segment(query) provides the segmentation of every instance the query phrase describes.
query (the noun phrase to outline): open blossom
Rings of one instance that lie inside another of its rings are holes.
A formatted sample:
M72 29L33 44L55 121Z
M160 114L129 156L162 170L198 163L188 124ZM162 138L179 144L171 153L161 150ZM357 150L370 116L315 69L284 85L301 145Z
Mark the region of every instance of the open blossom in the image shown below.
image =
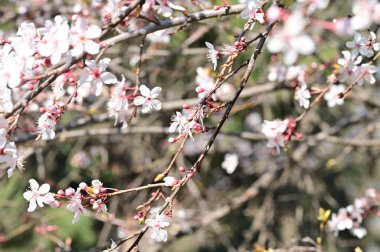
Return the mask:
M70 37L71 41L71 45L73 46L72 55L76 57L80 56L84 52L89 54L94 55L98 53L100 48L99 44L93 41L97 39L101 36L101 28L96 25L89 26L84 18L79 18L74 22L74 26L71 27L71 33Z
M8 122L4 117L0 115L0 164L5 163L9 166L8 170L7 171L8 178L12 176L16 167L22 170L23 168L22 160L19 156L14 142L8 142L7 136L8 132L8 128L9 126Z
M345 89L344 85L340 84L338 85L333 85L328 92L324 95L324 99L326 100L329 107L334 107L337 105L342 105L344 102L343 96L342 98L341 95L345 90Z
M102 91L103 83L108 85L117 83L117 79L115 75L110 72L105 71L108 65L111 60L108 58L104 58L100 60L98 64L96 64L94 60L86 60L86 66L87 71L83 74L82 74L79 82L80 84L87 83L91 83L91 84L95 89L95 95L98 96L100 95Z
M155 240L156 242L167 241L168 235L167 231L164 228L169 226L171 224L170 223L167 217L161 214L156 213L154 219L148 218L145 222L148 227L151 228L151 239Z
M273 35L269 40L267 45L269 52L275 53L284 52L285 54L284 62L288 65L291 65L296 62L299 54L305 55L309 55L314 52L315 48L315 44L311 37L303 32L304 29L307 24L305 19L303 15L300 11L295 11L285 22L284 27L280 30L273 34Z
M270 121L264 120L264 122L262 128L262 132L268 139L267 147L272 148L276 148L278 154L279 152L280 154L280 147L284 147L285 145L285 138L284 134L286 131L288 127L289 120L278 120Z
M172 121L171 125L170 126L168 131L171 133L174 133L177 129L180 134L185 126L186 126L187 120L182 114L182 113L177 111L175 115L173 115L171 119Z
M216 50L215 50L214 46L210 43L206 41L205 43L208 49L207 52L207 57L212 64L214 65L214 72L216 69L217 65L217 61L220 57L220 52Z
M374 84L376 81L374 74L379 70L376 68L377 67L372 65L367 63L368 64L362 64L360 68L360 72L359 76L362 77L358 80L358 84L361 85L365 82L369 83L370 84Z
M342 53L344 57L339 59L337 61L340 66L338 80L341 82L345 82L347 81L352 83L356 81L360 73L360 67L359 65L362 59L361 55L355 58L349 51L342 51Z
M109 115L114 117L115 119L115 126L120 118L121 119L123 123L123 124L122 128L126 128L128 125L124 115L128 113L129 104L128 99L125 92L125 80L124 76L122 76L122 80L116 84L115 88L108 103L108 107Z
M241 12L240 16L244 19L250 19L256 21L257 21L263 24L265 22L264 17L264 13L262 9L261 10L262 5L262 1L260 0L247 0L247 7ZM252 29L254 26L255 22L250 25L250 29Z
M41 40L37 45L37 48L40 55L44 57L50 57L51 62L53 65L59 63L62 57L62 55L66 53L69 49L69 27L68 22L64 20L61 16L57 16L54 18L55 24L49 20L45 22L45 27L38 30L43 36Z
M227 153L224 158L224 160L221 165L223 169L225 169L228 174L232 174L236 169L239 163L239 158L237 154L235 153Z
M310 92L307 88L307 86L305 82L299 89L298 87L295 93L295 97L293 98L299 102L300 106L306 109L308 109L310 104L311 93Z
M96 214L99 214L103 212L103 213L107 213L108 215L108 209L105 203L100 199L97 200L92 204L92 206L93 204L92 209L96 210Z
M1 50L0 49L1 60L2 62L6 62L6 64L2 64L0 68L0 89L2 89L8 86L8 87L13 88L20 84L21 80L22 70L23 65L19 64L18 59L15 54L12 50L13 50L12 46L9 44L5 44Z
M49 140L54 139L55 135L55 128L56 122L50 118L49 113L43 113L38 120L38 132L43 140Z
M29 179L30 189L32 189L25 192L24 192L23 196L29 203L28 212L32 212L36 209L37 205L41 207L43 207L44 201L45 201L45 197L48 193L50 190L50 185L48 184L42 184L40 187L37 181L33 179Z
M137 106L142 106L142 113L147 113L154 109L155 110L161 110L162 105L161 104L161 103L157 98L161 92L161 87L156 87L151 90L145 85L144 84L140 85L139 90L141 95L136 97L134 100L134 104Z
M82 197L79 189L78 191L70 195L69 202L67 206L67 209L73 212L74 212L74 218L72 222L73 224L79 221L81 215L86 212L86 209L83 207L82 202Z
M376 35L374 32L370 32L370 34L368 38L363 37L360 33L356 32L354 35L354 37L353 41L348 41L346 44L347 47L352 49L351 53L353 58L357 57L360 54L367 57L371 57L374 55L374 51L379 51L380 49L380 43L376 41Z

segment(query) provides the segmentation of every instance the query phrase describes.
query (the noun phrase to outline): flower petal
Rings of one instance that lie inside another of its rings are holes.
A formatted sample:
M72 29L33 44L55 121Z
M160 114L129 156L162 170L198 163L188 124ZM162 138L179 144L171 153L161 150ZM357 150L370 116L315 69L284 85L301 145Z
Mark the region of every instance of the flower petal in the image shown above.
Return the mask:
M91 40L87 40L85 43L84 48L85 46L85 51L90 54L93 55L97 54L98 53L100 48L99 44Z
M29 181L30 187L32 191L33 192L34 192L38 191L39 185L37 181L33 179L30 179Z
M117 83L117 80L116 76L112 73L108 72L104 72L101 76L102 81L106 84L109 85L109 84L113 84Z
M153 98L157 98L161 92L162 88L160 87L156 87L152 89L150 93L150 96Z
M139 106L145 103L147 99L146 98L142 96L139 96L134 99L134 104L137 106Z
M141 86L140 84L139 90L142 96L147 97L149 97L151 94L150 90L146 85L142 84Z
M42 186L38 189L38 193L41 194L45 194L49 192L50 190L50 185L45 183L46 184L40 185Z
M36 201L33 197L30 201L29 206L27 210L29 212L33 212L36 208L37 206Z

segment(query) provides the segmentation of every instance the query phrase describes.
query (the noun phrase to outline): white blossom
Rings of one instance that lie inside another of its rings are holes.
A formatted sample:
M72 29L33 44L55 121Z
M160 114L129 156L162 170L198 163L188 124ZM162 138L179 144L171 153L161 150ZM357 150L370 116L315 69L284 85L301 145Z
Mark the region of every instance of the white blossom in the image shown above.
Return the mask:
M327 105L330 107L334 107L337 105L341 105L344 103L344 99L341 96L341 95L345 90L345 89L344 85L340 84L338 85L333 85L328 92L325 93L324 98L327 102Z
M145 222L148 227L151 228L151 239L152 239L157 242L166 241L167 241L168 235L167 231L163 228L170 226L170 223L167 217L161 214L156 213L154 219L148 218Z
M310 104L311 93L310 92L307 88L306 82L301 85L301 87L297 88L296 92L295 93L295 97L293 98L299 102L300 106L306 109L308 109Z
M139 90L141 95L136 97L134 100L134 104L137 106L142 106L142 113L147 113L154 109L155 110L161 110L162 105L161 104L161 103L157 98L161 92L161 87L156 87L151 90L145 85L144 84L140 85Z
M239 158L237 154L235 153L228 153L224 156L224 160L221 165L223 169L225 169L228 174L232 174L236 169L239 163Z
M50 190L50 185L48 184L42 184L40 187L37 181L33 179L29 179L30 189L32 189L25 192L24 192L23 196L29 203L28 212L32 212L36 209L37 205L41 207L43 207L43 205L45 200L45 196Z
M82 84L87 83L91 83L95 90L95 95L98 96L100 95L102 91L103 83L108 85L117 83L117 79L115 75L110 72L107 72L106 69L108 65L111 60L108 58L104 58L100 60L98 64L96 64L94 60L86 60L86 69L87 71L85 73L81 75L79 83Z

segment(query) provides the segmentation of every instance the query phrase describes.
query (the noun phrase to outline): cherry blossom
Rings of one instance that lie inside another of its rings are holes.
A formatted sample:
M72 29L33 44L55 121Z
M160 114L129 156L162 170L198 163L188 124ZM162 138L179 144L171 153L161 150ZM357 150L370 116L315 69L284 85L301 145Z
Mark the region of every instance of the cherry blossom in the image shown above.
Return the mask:
M50 117L49 113L43 113L38 120L38 128L37 130L40 135L42 140L49 140L54 139L55 135L55 128L56 122Z
M288 65L291 65L297 61L298 54L308 55L314 52L315 48L315 44L313 40L306 34L303 31L307 23L304 17L300 11L294 11L290 17L286 20L283 28L275 33L273 35L269 40L267 45L269 52L275 53L284 52L285 54L284 62Z
M183 129L186 125L187 124L187 120L182 114L182 113L177 111L175 115L171 116L173 117L171 118L172 122L168 130L170 133L174 133L177 129L179 133L181 133Z
M108 85L117 83L117 79L115 75L109 72L105 71L108 65L111 60L108 58L104 58L100 60L98 64L96 64L94 60L86 60L86 66L87 71L85 73L81 75L79 83L81 84L86 83L91 83L92 85L95 89L95 95L98 96L101 94L103 83Z
M70 45L68 40L69 36L69 26L67 22L61 16L57 16L54 18L55 24L48 19L45 23L45 27L38 30L43 36L40 42L38 43L37 48L40 55L44 57L50 57L51 62L53 65L59 63L62 57L62 55L66 53L69 49L69 45Z
M332 232L336 235L341 231L348 229L353 235L360 239L361 239L367 234L367 230L361 226L364 217L373 209L378 209L379 205L378 200L378 195L374 189L368 189L365 196L355 200L355 203L344 208L339 209L338 213L332 213L331 219L328 223L328 226Z
M137 106L142 106L142 113L147 113L154 109L155 110L161 110L161 103L157 98L161 92L161 87L156 87L151 90L145 85L143 84L141 85L140 85L139 89L141 96L137 96L134 100L134 104Z
M92 209L96 210L96 214L99 214L103 212L103 213L107 213L108 215L108 209L105 203L100 199L99 199L94 202L93 203Z
M357 57L359 53L364 56L368 57L372 57L374 55L374 51L376 51L380 50L380 43L376 43L376 35L374 32L370 32L370 34L368 38L363 37L360 33L356 32L354 36L354 40L352 41L348 41L346 44L347 47L352 49L351 53L353 58Z
M342 105L344 102L343 96L342 98L341 95L345 90L345 89L344 85L340 84L338 85L333 85L328 92L324 95L324 99L327 101L327 105L330 107L334 107L337 105Z
M82 202L82 196L79 189L76 192L69 197L69 202L67 206L67 209L73 212L74 212L74 218L72 222L74 224L78 222L80 218L80 216L86 212L86 209L83 207Z
M9 167L7 171L8 178L12 176L16 167L21 171L23 168L22 160L19 156L14 142L7 142L5 145L0 148L0 164L5 162L6 163L7 163Z
M13 51L11 45L7 44L5 44L2 49L0 53L2 57L1 56L1 61L6 63L7 64L2 64L0 68L0 87L1 89L7 87L13 88L17 86L21 81L22 65L18 63Z
M308 109L310 104L311 93L310 92L307 88L306 82L301 85L301 87L297 88L296 92L295 93L295 97L293 98L299 102L300 106L306 109Z
M358 66L362 60L361 56L356 57L356 58L348 51L342 51L342 53L344 57L339 59L338 60L338 64L340 65L339 72L338 80L341 82L345 82L347 81L352 83L356 81L360 73L360 67Z
M45 199L46 193L47 195L50 190L50 185L45 183L40 186L39 185L37 181L33 179L29 179L30 189L32 189L25 192L24 192L23 196L29 203L28 212L32 212L36 209L37 205L41 207L43 207L43 206Z
M205 43L208 49L207 52L207 57L209 60L214 66L214 71L216 70L217 66L217 61L220 57L220 52L216 50L215 50L214 46L210 43L206 41Z
M122 80L116 84L116 86L108 103L108 107L109 115L114 117L115 119L115 126L120 118L121 118L123 124L122 128L126 128L128 125L125 116L128 112L129 105L128 98L125 92L125 80L124 76L122 76Z
M228 153L224 156L224 160L221 165L223 169L225 169L228 174L233 174L236 169L239 163L239 158L237 154L235 153Z
M288 125L289 120L283 120L285 121L278 120L270 121L264 120L264 122L262 128L262 132L268 139L267 147L272 148L276 148L278 154L279 152L280 154L280 147L284 147L285 146L285 142L284 133L286 132Z
M242 11L240 15L243 19L251 19L251 20L260 22L262 24L265 22L264 17L264 13L262 9L261 8L262 4L260 0L248 0L247 3L247 8ZM250 26L250 27L248 28L253 29L255 22L253 22Z
M163 228L170 226L170 223L167 217L161 214L156 213L154 219L148 218L145 222L148 227L151 228L151 239L152 239L157 242L167 241L168 235L167 231Z
M374 55L374 51L379 51L380 49L380 43L378 42L376 42L376 35L374 32L370 32L369 37L365 40L363 45L360 49L360 53L365 56L370 57L371 57Z
M98 53L100 48L99 44L94 41L94 40L99 38L101 34L101 29L97 25L93 25L89 26L84 18L77 18L74 22L74 26L71 27L71 35L70 33L71 44L73 47L72 51L72 55L76 57L80 56L84 52L89 54L94 55Z
M360 77L362 77L358 80L358 84L361 85L365 82L369 83L370 84L374 84L376 81L374 74L379 70L376 68L377 67L372 65L367 63L368 64L362 64L360 68Z

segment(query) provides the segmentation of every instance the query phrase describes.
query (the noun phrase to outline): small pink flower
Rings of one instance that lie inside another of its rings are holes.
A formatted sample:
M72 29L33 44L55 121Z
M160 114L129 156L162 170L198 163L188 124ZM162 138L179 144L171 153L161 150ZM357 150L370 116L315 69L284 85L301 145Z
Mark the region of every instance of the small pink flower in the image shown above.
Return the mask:
M32 189L25 192L24 192L23 196L29 203L28 212L32 212L36 209L37 205L41 207L43 207L44 202L45 200L45 196L50 190L50 185L48 184L44 184L40 186L39 185L37 181L33 179L29 179L30 189Z
M141 95L136 97L134 100L134 104L137 106L142 106L142 113L147 113L154 109L155 110L161 110L162 105L161 104L161 103L157 98L161 92L161 87L156 87L151 90L145 85L144 84L140 85L139 90Z

